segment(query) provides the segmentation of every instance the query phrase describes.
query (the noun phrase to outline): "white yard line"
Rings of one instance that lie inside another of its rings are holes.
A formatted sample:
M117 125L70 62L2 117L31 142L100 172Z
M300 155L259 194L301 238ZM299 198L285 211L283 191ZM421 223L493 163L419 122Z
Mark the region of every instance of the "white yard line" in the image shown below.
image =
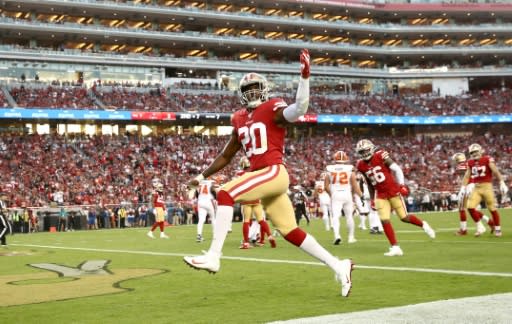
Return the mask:
M461 270L437 269L402 267L391 267L367 265L362 265L356 264L355 269L385 270L394 271L435 273L459 275L484 276L512 277L512 273L494 272L467 271ZM29 244L9 244L15 246L52 249L69 250L94 252L113 253L139 254L144 255L169 256L180 257L190 255L188 254L176 253L130 250L108 249L86 248L62 246L41 245ZM267 263L296 264L307 265L324 266L324 264L320 262L310 261L299 261L276 259L253 258L247 257L242 257L222 256L222 259L243 261Z
M512 293L446 300L399 307L394 307L364 311L305 318L274 322L271 324L331 324L346 323L357 324L378 323L407 324L411 323L424 324L438 323L449 324L486 323L498 324L512 323L512 316L510 312L512 308ZM512 277L512 273L502 273L456 270L400 267L391 267L364 265L356 265L356 269L375 269L387 271L406 271L458 275ZM111 253L118 253L181 257L187 254L113 249L104 249L26 244L10 244L14 246L53 249ZM223 256L222 259L267 263L301 264L305 265L324 266L319 262L301 261Z

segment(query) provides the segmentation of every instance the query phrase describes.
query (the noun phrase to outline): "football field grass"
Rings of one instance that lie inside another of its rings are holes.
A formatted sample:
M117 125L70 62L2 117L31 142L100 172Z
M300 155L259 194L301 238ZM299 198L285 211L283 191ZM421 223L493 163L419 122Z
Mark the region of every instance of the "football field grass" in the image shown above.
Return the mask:
M405 255L401 257L384 257L389 245L384 235L373 235L357 229L357 243L333 246L331 232L324 231L322 220L313 220L310 226L301 225L330 251L341 258L351 257L356 265L352 276L353 288L349 298L341 297L332 271L279 236L276 250L267 246L240 251L241 223L235 223L226 241L220 272L214 275L191 269L183 263L182 256L197 254L208 248L212 230L208 225L205 229L205 243L195 243L196 226L166 227L170 239L150 239L145 235L148 228L142 228L52 233L19 234L8 237L9 247L0 251L0 323L256 323L375 309L448 299L512 292L512 209L501 210L503 237L497 238L487 232L482 237L474 238L474 223L469 219L469 234L463 238L453 235L458 226L458 216L455 212L420 214L438 233L433 241L418 227L393 219L397 237ZM90 267L104 265L105 271L92 271ZM346 239L346 225L342 218L342 234Z

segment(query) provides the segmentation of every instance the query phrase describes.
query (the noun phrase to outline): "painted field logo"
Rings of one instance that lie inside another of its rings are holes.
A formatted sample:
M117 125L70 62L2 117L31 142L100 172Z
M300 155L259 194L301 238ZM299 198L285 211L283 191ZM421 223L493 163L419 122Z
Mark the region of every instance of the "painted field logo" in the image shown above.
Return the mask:
M0 299L0 306L8 306L29 304L109 294L122 292L129 289L120 287L120 282L131 279L163 273L165 270L155 269L117 269L114 271L107 269L108 260L93 260L85 262L74 268L67 266L48 263L28 264L30 266L47 271L32 274L0 276L0 290L4 296L10 297Z

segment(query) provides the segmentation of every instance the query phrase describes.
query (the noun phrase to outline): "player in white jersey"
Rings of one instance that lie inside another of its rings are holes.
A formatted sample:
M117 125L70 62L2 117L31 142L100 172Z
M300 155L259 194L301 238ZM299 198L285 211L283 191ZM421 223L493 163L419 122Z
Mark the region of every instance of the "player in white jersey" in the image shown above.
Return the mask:
M369 191L368 185L364 176L359 172L357 172L356 177L358 183L360 188L363 195L361 198L354 194L354 199L361 218L361 223L359 227L364 230L366 229L365 223L367 222L364 215L368 216L369 225L370 229L370 234L381 234L383 230L382 224L376 210L372 205L372 198Z
M327 174L325 181L325 189L330 195L331 199L332 221L332 226L334 234L334 244L338 246L341 242L340 227L340 217L343 211L346 221L348 232L348 243L355 243L356 241L354 233L355 229L353 214L354 210L353 193L360 197L363 195L356 181L354 166L349 163L349 159L347 155L344 151L337 151L334 155L335 164L326 166Z
M326 229L328 232L331 228L331 220L332 216L331 205L331 199L329 195L325 190L325 178L327 175L325 172L321 174L321 180L315 182L315 193L318 199L319 207L322 213L322 219L324 223Z
M357 172L356 177L357 183L360 189L363 194L362 197L357 196L357 194L354 194L354 200L357 212L359 216L360 220L358 227L363 230L367 229L366 225L368 216L370 212L370 195L368 187L361 173Z
M203 235L203 228L206 221L207 216L209 216L213 229L215 217L216 202L215 197L215 189L217 185L215 181L211 179L203 179L199 184L197 188L198 219L197 228L197 237L196 241L201 242L204 240Z

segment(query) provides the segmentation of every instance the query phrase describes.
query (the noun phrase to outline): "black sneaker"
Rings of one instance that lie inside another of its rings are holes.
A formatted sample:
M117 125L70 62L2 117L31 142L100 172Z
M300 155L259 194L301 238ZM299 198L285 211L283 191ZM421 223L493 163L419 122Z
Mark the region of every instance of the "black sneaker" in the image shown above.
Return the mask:
M381 230L380 232L378 228L379 227L374 227L370 229L370 234L382 234Z

